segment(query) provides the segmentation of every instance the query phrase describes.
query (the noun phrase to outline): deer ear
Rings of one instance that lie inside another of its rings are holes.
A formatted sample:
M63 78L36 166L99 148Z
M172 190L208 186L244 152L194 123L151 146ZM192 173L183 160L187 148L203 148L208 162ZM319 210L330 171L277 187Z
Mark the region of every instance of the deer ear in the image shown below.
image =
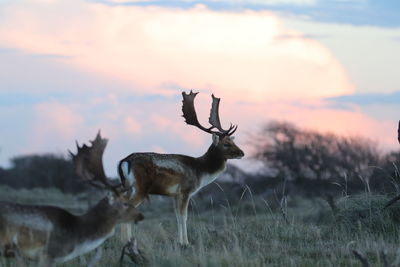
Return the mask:
M213 133L212 136L213 145L217 146L220 140L219 136L217 134Z

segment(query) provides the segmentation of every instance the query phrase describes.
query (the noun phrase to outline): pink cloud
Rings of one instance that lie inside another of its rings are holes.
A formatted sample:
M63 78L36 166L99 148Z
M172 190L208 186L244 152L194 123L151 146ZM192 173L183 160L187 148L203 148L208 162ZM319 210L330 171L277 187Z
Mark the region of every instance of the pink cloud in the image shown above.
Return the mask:
M51 150L66 151L65 143L76 138L77 134L82 126L84 120L80 115L73 111L73 108L64 104L56 102L48 102L39 104L34 107L34 120L31 122L32 126L32 131L29 136L30 142L29 146L25 148L24 153L30 153L40 151L45 151L51 147Z
M301 128L323 132L329 132L341 135L350 136L360 136L369 138L374 141L378 141L381 146L385 149L393 150L398 148L396 136L396 132L397 123L390 120L380 120L372 118L363 113L361 109L355 106L350 110L340 110L330 107L325 101L310 101L306 103L300 103L294 104L291 102L270 102L262 104L249 104L236 106L236 109L241 111L236 113L236 120L239 124L239 128L238 132L240 143L244 141L249 136L260 131L262 125L271 120L289 121ZM228 106L229 110L235 109L234 106Z
M170 135L172 134L182 140L188 145L199 148L205 144L205 136L204 132L194 128L193 126L186 125L183 119L179 120L175 119L171 119L168 117L157 114L152 114L150 117L150 123L154 128L157 132L161 133L166 132Z
M165 149L160 146L155 146L150 150L156 153L167 153L169 152L165 151Z
M66 0L55 3L37 4L33 7L15 4L9 8L8 18L0 27L0 43L34 53L70 55L74 57L61 60L87 71L109 76L131 84L135 91L159 93L168 93L167 85L174 84L184 88L200 88L210 90L233 99L260 101L273 99L330 97L354 92L353 86L344 69L326 47L314 40L303 38L301 33L285 28L279 17L270 12L260 11L227 12L210 10L201 4L189 10L157 7L118 6L114 7L82 1L74 1L74 10L67 6ZM57 10L63 11L62 19L57 18ZM293 38L280 38L287 35L294 36Z
M140 124L135 118L129 116L127 117L126 117L124 121L125 129L128 133L135 134L139 134L142 132L142 128Z
M285 27L280 17L270 12L260 11L227 12L210 10L200 5L187 10L157 7L119 6L109 6L78 0L73 2L62 0L58 1L27 1L5 4L4 18L0 26L0 45L18 49L35 54L58 54L72 57L49 59L72 67L91 75L116 81L115 87L107 86L109 93L68 105L58 102L42 103L34 107L35 118L32 124L32 151L65 151L77 139L84 141L92 138L97 129L101 129L106 137L110 138L110 152L106 152L106 164L113 164L128 153L140 150L155 150L171 153L191 151L195 155L204 153L211 141L209 136L194 127L186 125L181 115L180 100L175 103L158 101L137 101L133 104L122 101L122 97L127 95L162 94L178 94L176 88L191 88L201 91L196 100L196 107L200 122L206 126L211 103L211 92L222 98L220 109L222 125L226 128L230 122L239 125L236 142L246 148L247 133L256 132L268 119L289 120L302 127L341 134L358 134L377 139L387 147L397 147L392 121L378 121L366 115L356 107L351 110L336 110L318 99L353 93L354 87L344 68L329 50L316 40L305 38L302 33ZM176 144L182 144L181 148L172 146L169 142ZM86 90L74 87L69 90Z

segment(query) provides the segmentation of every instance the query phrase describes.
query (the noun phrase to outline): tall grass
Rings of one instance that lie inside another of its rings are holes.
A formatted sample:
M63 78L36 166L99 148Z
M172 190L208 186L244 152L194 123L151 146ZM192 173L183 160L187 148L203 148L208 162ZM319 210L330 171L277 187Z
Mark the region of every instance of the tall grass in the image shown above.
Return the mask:
M299 198L288 198L285 209L287 220L282 216L279 205L252 195L249 189L245 188L239 202L234 205L227 200L225 205L216 207L211 199L203 202L198 199L191 203L188 222L189 247L181 247L177 241L177 225L171 202L167 200L152 199L150 203L144 203L140 208L146 217L144 221L133 226L135 238L139 241L139 248L144 251L149 266L360 266L360 261L351 253L354 249L361 251L373 266L383 266L383 258L379 256L384 250L389 263L400 263L398 220L400 213L400 203L386 210L382 210L387 197L368 193L355 196L345 196L336 201L337 210L333 211L325 200L319 199L310 200ZM116 235L103 244L103 257L98 266L119 266L118 262L123 245ZM71 261L59 266L81 266L82 258ZM14 266L14 262L2 260L0 264ZM87 261L94 253L82 257ZM131 266L127 257L124 266Z
M177 233L175 218L168 202L150 203L157 206L146 215L146 207L142 208L147 219L135 227L139 246L145 251L150 266L359 266L360 262L352 253L353 248L362 251L373 265L383 264L380 254L385 250L389 263L399 262L400 254L398 247L399 239L396 216L400 209L396 206L386 211L382 209L387 197L363 194L358 196L341 198L338 202L338 210L335 215L327 203L321 200L289 199L287 210L289 224L281 214L279 208L261 209L265 202L260 199L254 199L254 203L242 201L238 204L250 207L256 206L256 214L251 211L238 212L240 207L229 205L232 210L223 207L205 210L198 210L199 214L190 213L188 224L189 239L191 246L182 248L176 241ZM107 252L102 264L106 265L117 266L119 250L122 246L118 239L113 238L105 244Z

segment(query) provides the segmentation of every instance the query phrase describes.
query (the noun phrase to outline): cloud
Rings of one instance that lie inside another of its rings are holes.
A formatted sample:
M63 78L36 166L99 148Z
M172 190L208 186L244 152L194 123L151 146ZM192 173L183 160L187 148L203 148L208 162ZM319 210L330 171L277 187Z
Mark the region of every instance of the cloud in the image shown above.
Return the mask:
M338 110L343 109L352 111L359 110L365 115L378 121L382 121L393 122L398 121L399 117L398 108L398 104L400 101L400 91L396 91L391 93L357 93L353 95L344 96L336 97L328 99L329 105L333 108ZM391 133L395 133L389 131L389 136L391 136L390 132ZM395 125L395 123L391 123L391 125Z
M344 103L348 103L357 104L362 106L376 104L386 105L389 104L396 104L400 103L400 91L394 91L396 92L388 93L367 93L363 94L361 93L350 95L340 96L329 99L336 102Z
M154 2L151 0L106 0L106 2L121 4L126 3L139 3L150 2Z
M396 136L397 131L396 129L397 125L396 121L391 116L387 116L378 115L377 109L373 110L377 113L374 115L355 105L350 110L338 109L332 106L330 102L317 100L294 103L290 101L286 102L282 101L261 104L251 103L242 104L235 108L240 110L236 117L236 121L240 122L239 127L239 132L241 139L248 133L253 134L259 132L261 125L265 124L268 120L274 120L289 121L302 128L324 132L329 132L341 135L350 136L364 136L377 141L386 149L392 149L398 147ZM251 114L261 114L262 112L266 115L263 117L255 117Z
M119 5L130 6L134 5L147 6L160 6L178 8L190 8L197 4L202 4L211 9L218 10L230 10L234 11L241 10L267 10L272 11L290 16L306 18L315 22L325 22L346 25L372 25L380 27L394 28L398 28L400 24L399 16L397 16L398 10L398 5L393 1L377 1L355 0L259 0L188 0L160 1L152 0L148 1L124 0L88 0L88 1L100 3L107 5Z
M266 6L273 5L300 5L300 6L304 5L308 6L309 5L313 5L317 4L318 0L233 0L235 1L229 0L210 0L208 1L203 1L204 3L211 2L223 3L234 4L258 5L268 5ZM183 0L183 2L197 2L199 1L193 0Z
M342 64L321 42L313 39L313 35L283 25L281 17L267 11L241 11L235 12L213 11L201 5L187 9L150 6L105 5L76 0L72 6L70 1L39 2L25 1L6 4L0 26L0 46L8 49L0 53L1 83L0 119L6 127L0 132L1 140L7 140L3 162L5 157L17 153L52 151L64 151L74 146L74 140L86 141L93 138L99 128L110 141L104 157L107 170L114 173L117 160L133 152L154 150L198 156L204 153L211 141L209 135L185 124L181 116L180 90L194 89L201 92L195 100L200 122L206 126L211 103L211 92L222 98L220 109L222 125L226 128L230 122L239 125L237 144L245 146L248 133L256 132L268 119L289 120L303 127L342 134L363 134L381 140L388 147L396 144L391 134L393 121L369 116L356 106L346 110L339 110L328 101L319 100L354 93L354 86ZM320 30L314 36L326 36Z
M229 0L210 0L206 1L190 0L182 0L178 1L174 1L173 3L178 6L184 3L200 3L204 4L215 3L221 3L231 5L239 5L237 4L244 5L242 4L249 5L259 5L263 6L280 5L287 5L312 6L317 4L318 0L233 0L235 1ZM104 3L123 4L135 4L140 3L159 4L163 4L167 5L169 3L160 3L159 1L151 0L97 0Z
M306 36L323 36L317 39L324 45L325 45L346 68L346 72L350 77L356 89L356 93L390 93L400 89L400 81L398 78L398 73L400 58L400 47L394 39L399 36L400 32L399 28L387 28L367 26L342 25L337 23L318 23L306 19L292 18L285 17L284 20L287 26L301 32Z
M140 124L139 123L135 118L131 117L127 116L129 117L126 117L124 122L126 131L129 133L134 134L140 134L142 132L142 128Z
M180 139L183 140L186 145L190 145L196 147L201 147L204 143L203 132L185 124L183 119L181 120L172 119L162 115L155 113L150 116L150 125L153 125L157 132L166 133L171 134Z
M65 147L62 146L65 142L74 138L79 130L82 126L84 120L79 114L74 111L72 107L58 102L44 102L34 106L34 117L31 122L32 132L30 135L31 144L27 147L27 151L33 152L42 151L46 147L53 147L54 150L64 151Z
M137 91L160 94L176 94L176 90L170 89L168 84L175 84L182 88L196 88L211 91L237 99L260 101L271 99L331 97L354 92L354 88L343 67L328 49L315 40L303 38L301 33L285 28L279 17L270 12L262 11L249 11L233 12L213 11L201 5L188 9L130 6L110 6L76 1L74 9L69 8L64 0L53 4L38 4L30 8L21 6L11 9L9 18L0 27L0 43L31 53L64 55L72 58L56 59L86 71L109 77L127 83ZM59 18L55 10L62 10L63 16ZM294 36L289 39L282 39L281 36Z

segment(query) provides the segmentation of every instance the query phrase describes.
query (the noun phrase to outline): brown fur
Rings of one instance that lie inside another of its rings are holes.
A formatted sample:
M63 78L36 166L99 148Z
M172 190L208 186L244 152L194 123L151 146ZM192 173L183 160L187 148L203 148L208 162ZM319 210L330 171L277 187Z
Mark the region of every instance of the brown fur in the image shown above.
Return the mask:
M14 203L0 202L0 246L5 255L13 256L14 252L12 248L18 249L22 256L33 259L47 258L48 262L52 263L72 252L76 246L86 241L95 240L107 236L112 233L114 228L117 223L132 221L140 221L144 216L132 207L126 207L116 199L112 205L109 204L109 200L105 198L89 210L86 214L79 216L74 215L60 208L51 206L43 206L23 205ZM18 222L9 219L14 216L26 216L32 216L32 221ZM36 229L39 227L44 228L45 224L51 226L48 230L44 230ZM36 253L28 253L35 248Z
M142 153L134 153L121 160L119 164L119 173L122 181L128 181L128 176L127 178L122 169L122 164L126 162L129 172L134 174L134 186L136 190L135 194L131 203L137 207L150 194L162 195L174 197L176 203L175 208L179 215L186 216L189 199L193 195L207 183L204 179L210 179L216 177L225 170L227 159L240 158L244 156L243 152L233 141L228 135L211 145L206 153L202 156L197 158L184 155L174 154ZM176 192L169 191L173 186L177 186ZM184 243L187 241L180 240Z
M97 181L101 183L100 187L109 191L112 195L101 200L84 215L76 216L61 208L52 206L43 206L23 205L15 203L0 202L0 250L6 255L15 255L19 261L23 257L34 259L43 259L40 265L51 266L56 262L63 262L94 249L101 245L106 239L112 235L116 224L133 221L137 222L143 219L143 215L137 211L135 207L131 205L121 189L122 185L114 187L105 175L102 163L102 156L108 140L101 138L100 131L90 145L77 146L78 151L75 155L71 153L76 173L84 181L89 182L94 186L99 187Z

